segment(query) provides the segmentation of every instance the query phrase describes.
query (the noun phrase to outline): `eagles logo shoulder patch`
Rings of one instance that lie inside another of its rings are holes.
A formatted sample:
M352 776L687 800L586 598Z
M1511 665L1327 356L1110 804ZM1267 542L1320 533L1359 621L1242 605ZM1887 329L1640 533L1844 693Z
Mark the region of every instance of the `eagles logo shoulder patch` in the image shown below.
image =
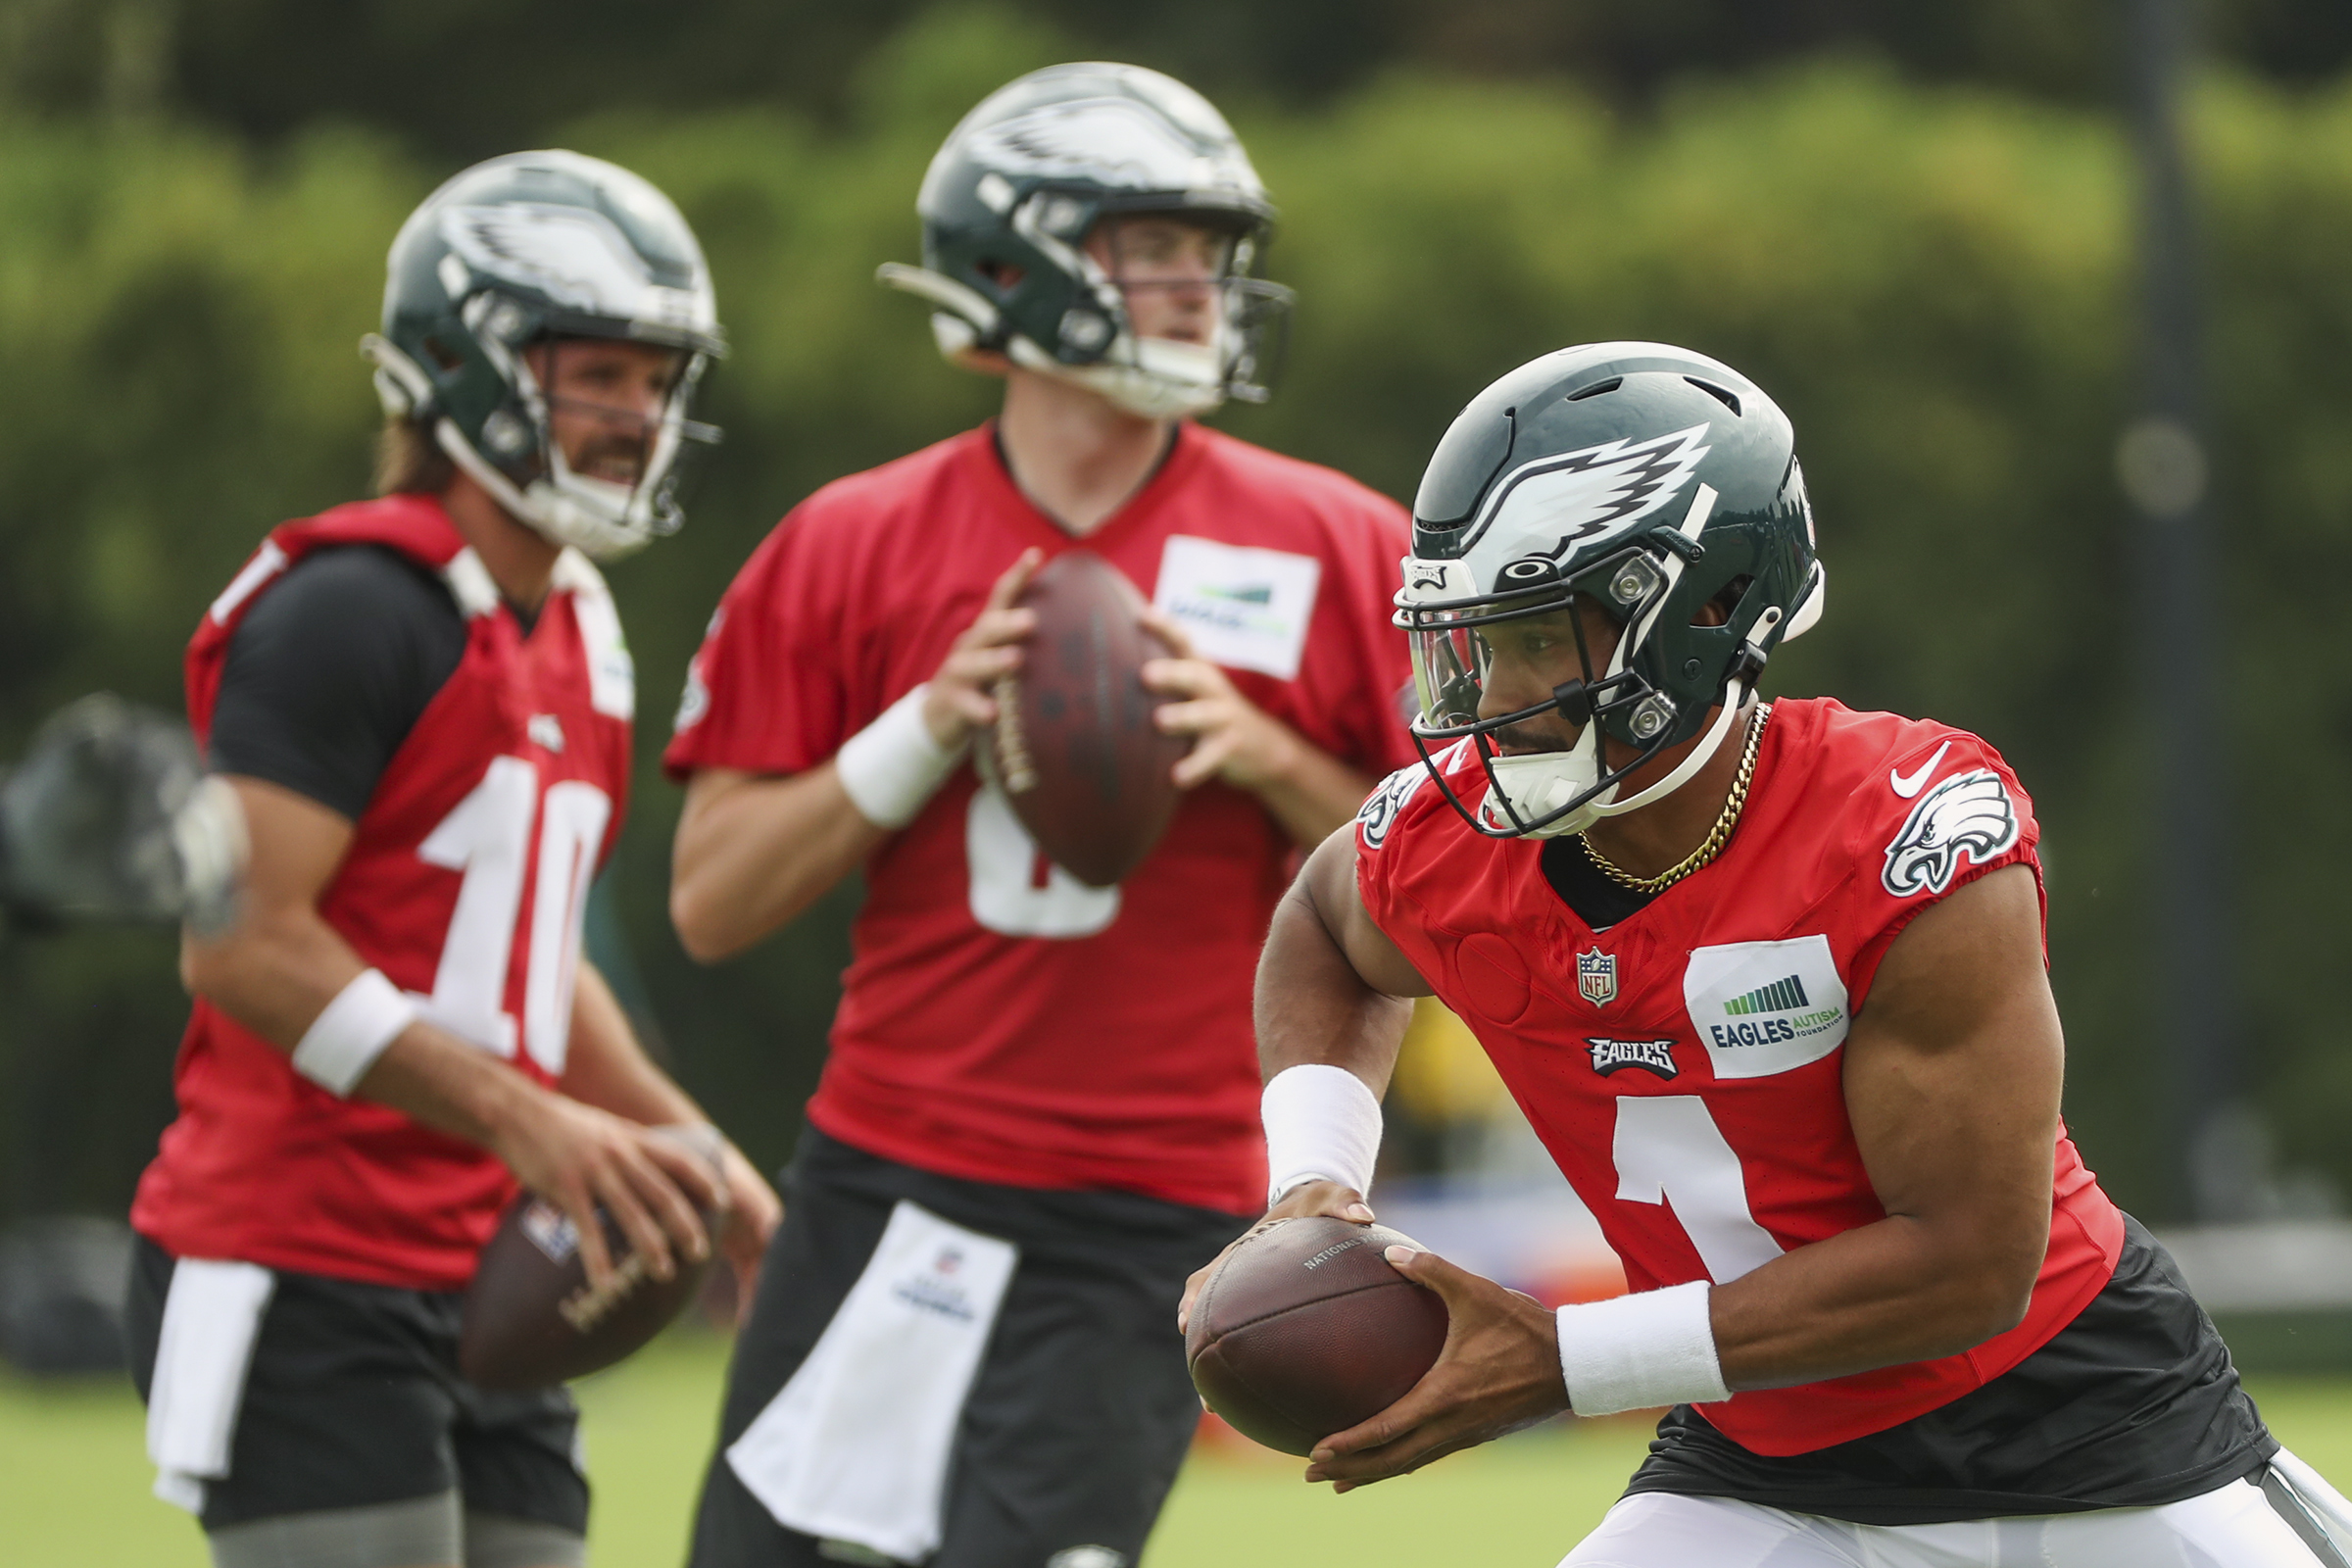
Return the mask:
M1355 817L1361 843L1369 850L1380 850L1397 814L1429 776L1427 765L1416 762L1394 772L1382 781L1364 801Z
M1997 772L1980 767L1941 781L1917 802L1895 838L1886 846L1882 880L1887 893L1901 899L1925 893L1942 894L1950 886L1963 858L1980 866L2007 851L2017 842L2021 827L2015 804Z

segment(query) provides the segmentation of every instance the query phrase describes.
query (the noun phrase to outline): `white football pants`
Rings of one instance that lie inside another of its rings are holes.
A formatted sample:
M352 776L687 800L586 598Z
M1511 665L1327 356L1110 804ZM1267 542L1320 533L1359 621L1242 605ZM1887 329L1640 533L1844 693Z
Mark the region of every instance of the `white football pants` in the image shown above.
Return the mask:
M2240 1480L2195 1497L2163 1506L1902 1526L1870 1526L1727 1499L1657 1494L1636 1494L1617 1502L1591 1536L1566 1557L1559 1568L2312 1568L2319 1560L2256 1485Z

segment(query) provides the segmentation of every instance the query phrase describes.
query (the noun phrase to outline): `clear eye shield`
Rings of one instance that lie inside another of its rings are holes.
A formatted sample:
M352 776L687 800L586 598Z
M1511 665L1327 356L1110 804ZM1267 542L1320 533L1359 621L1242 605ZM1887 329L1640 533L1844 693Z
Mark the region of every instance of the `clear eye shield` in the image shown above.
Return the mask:
M1646 672L1642 655L1689 560L1685 534L1659 528L1625 543L1566 575L1548 558L1529 557L1501 567L1493 592L1478 593L1464 563L1408 560L1395 619L1408 634L1421 711L1411 730L1426 761L1450 745L1478 758L1489 787L1476 805L1460 799L1442 767L1431 767L1455 809L1478 831L1494 837L1548 837L1579 833L1598 818L1637 808L1682 785L1713 754L1763 664L1747 642L1730 673L1722 710L1699 744L1665 778L1619 802L1619 786L1689 734L1688 714ZM1769 609L1751 635L1765 640L1782 613ZM1611 738L1632 751L1612 765L1606 743Z

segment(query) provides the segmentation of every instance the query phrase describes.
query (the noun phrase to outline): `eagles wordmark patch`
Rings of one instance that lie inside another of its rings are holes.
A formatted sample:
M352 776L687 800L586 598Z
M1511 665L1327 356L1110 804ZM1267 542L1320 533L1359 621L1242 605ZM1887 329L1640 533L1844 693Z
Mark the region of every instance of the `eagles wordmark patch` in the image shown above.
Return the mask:
M1901 899L1924 893L1942 894L1951 884L1963 858L1980 866L2009 850L2017 841L2021 828L2015 804L1996 771L1978 767L1936 784L1914 807L1902 827L1886 849L1882 882L1888 894Z
M1594 1071L1605 1077L1627 1067L1641 1068L1666 1080L1676 1077L1679 1071L1672 1055L1674 1039L1628 1040L1600 1037L1586 1037Z

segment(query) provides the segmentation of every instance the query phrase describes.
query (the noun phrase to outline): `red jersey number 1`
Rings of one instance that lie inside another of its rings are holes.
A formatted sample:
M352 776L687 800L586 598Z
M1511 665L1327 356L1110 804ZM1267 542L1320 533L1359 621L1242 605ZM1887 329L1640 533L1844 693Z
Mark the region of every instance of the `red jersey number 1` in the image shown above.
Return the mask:
M1752 1216L1740 1161L1698 1095L1619 1097L1612 1156L1620 1178L1617 1200L1669 1207L1715 1283L1725 1284L1783 1254L1780 1245Z

